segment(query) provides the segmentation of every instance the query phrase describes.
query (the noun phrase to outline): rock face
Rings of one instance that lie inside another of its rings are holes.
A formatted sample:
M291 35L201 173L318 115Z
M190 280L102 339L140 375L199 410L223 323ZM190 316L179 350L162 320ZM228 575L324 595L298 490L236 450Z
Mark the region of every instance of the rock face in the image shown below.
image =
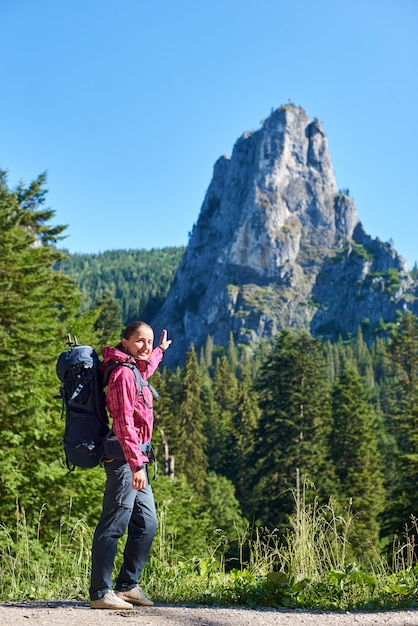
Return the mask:
M213 176L186 251L170 291L153 324L157 332L167 325L174 343L167 353L166 364L182 363L191 344L198 350L211 334L215 345L227 345L232 332L236 344L250 344L258 338L274 336L283 327L306 328L313 336L332 337L357 332L359 325L371 330L381 320L395 320L397 309L414 308L415 288L404 261L390 245L370 238L363 230L353 202L347 195L338 192L324 131L319 120L310 121L303 108L288 105L275 110L257 132L245 132L235 144L231 158L223 156L215 163Z

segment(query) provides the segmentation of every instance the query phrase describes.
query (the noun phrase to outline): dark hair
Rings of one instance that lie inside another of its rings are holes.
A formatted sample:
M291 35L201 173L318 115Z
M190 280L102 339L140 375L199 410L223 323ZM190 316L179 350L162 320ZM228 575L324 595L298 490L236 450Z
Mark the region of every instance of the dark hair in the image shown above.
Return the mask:
M152 330L151 326L145 322L141 321L134 321L127 325L123 333L122 338L128 340L140 327L144 326Z

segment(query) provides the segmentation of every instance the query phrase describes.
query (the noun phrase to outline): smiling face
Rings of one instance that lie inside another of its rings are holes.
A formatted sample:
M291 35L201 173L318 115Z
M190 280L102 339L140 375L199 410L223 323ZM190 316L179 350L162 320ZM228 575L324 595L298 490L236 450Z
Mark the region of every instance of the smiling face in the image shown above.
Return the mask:
M129 338L123 338L122 343L127 352L132 356L144 360L148 359L152 351L153 347L154 335L153 331L148 325L140 325Z

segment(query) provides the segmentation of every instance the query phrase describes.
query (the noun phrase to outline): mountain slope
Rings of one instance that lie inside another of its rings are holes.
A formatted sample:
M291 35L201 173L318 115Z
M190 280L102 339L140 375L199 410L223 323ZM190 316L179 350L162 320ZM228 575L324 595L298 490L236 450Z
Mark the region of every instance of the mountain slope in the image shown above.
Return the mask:
M324 131L319 120L310 121L303 108L288 105L275 110L258 131L244 134L236 141L231 158L223 156L215 163L213 175L187 249L163 306L152 322L158 334L160 328L168 327L174 340L166 360L172 364L183 361L191 342L197 348L203 344L208 334L212 335L215 344L226 345L232 332L237 343L250 343L260 337L271 337L282 327L306 328L316 335L333 337L337 333L356 333L359 324L366 323L371 328L380 321L394 319L396 310L415 306L415 288L404 261L390 245L368 237L359 221L354 203L347 195L338 192Z

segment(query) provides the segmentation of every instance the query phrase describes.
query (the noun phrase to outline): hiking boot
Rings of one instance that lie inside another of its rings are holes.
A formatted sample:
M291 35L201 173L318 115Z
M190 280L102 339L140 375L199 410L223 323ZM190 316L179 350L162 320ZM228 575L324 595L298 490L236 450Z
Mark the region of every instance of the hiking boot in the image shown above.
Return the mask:
M109 590L104 596L95 600L90 600L90 608L95 609L133 609L133 604L125 601L120 597L112 590Z
M145 596L143 592L139 586L137 586L127 591L119 590L115 591L116 595L120 598L127 601L137 605L146 606L153 606L154 602Z

